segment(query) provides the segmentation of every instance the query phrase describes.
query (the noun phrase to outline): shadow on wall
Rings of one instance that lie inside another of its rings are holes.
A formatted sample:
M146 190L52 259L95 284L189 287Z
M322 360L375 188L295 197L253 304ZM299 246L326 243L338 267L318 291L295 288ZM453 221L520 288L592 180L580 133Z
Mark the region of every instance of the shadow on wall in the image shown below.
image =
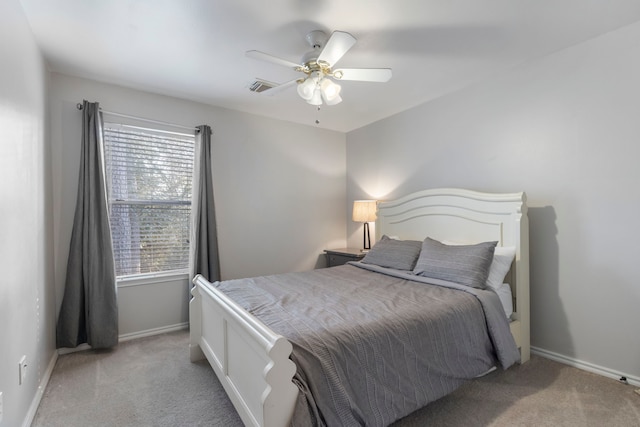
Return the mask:
M323 253L318 255L314 268L314 269L325 268L327 267L327 258L325 253Z
M529 223L530 259L531 345L542 349L555 349L562 348L564 354L573 354L573 345L568 327L568 322L560 295L559 288L559 252L557 236L558 232L556 222L557 217L555 210L551 205L543 207L529 207L528 212Z

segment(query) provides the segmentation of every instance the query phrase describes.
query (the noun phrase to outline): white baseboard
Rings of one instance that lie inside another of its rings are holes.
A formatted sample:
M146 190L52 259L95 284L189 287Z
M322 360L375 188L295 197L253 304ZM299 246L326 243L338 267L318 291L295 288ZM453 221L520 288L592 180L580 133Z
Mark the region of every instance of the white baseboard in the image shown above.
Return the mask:
M171 332L188 329L190 323L186 322L182 323L151 329L125 334L119 335L119 339L118 342L124 342L135 339ZM57 351L59 355L67 354L91 349L90 345L85 343L73 348L62 348Z
M54 368L57 361L58 356L58 352L54 351L49 362L33 399L30 406L22 425L24 427L30 427L34 419L45 390L48 384Z
M77 352L82 351L89 350L93 347L85 343L83 343L74 348L61 348L57 350L58 355L63 355Z
M135 339L151 336L157 335L165 333L188 329L190 323L186 322L182 323L156 328L125 334L119 336L119 342L123 342Z
M626 377L627 383L636 387L640 386L640 378L631 376L621 372L617 372L610 369L563 355L543 349L531 346L531 353L586 371L606 377L618 380L622 377Z

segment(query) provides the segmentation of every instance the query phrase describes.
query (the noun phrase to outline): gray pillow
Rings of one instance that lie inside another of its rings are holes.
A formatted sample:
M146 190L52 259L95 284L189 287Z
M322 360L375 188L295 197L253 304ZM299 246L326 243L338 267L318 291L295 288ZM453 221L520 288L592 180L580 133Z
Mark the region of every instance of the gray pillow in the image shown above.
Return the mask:
M444 280L476 288L484 288L489 272L497 242L485 242L473 245L447 245L427 237L422 243L422 249L413 272L417 275Z
M361 262L370 264L374 264L383 267L401 270L407 270L411 271L414 267L422 246L422 241L402 240L391 239L385 235L370 249Z

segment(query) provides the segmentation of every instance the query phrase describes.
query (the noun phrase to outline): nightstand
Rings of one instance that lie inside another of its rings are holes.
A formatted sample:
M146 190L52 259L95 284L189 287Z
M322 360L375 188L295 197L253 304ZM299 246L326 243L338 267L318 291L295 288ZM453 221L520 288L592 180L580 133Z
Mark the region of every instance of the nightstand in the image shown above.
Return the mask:
M327 257L327 266L332 267L342 265L350 261L360 261L366 254L359 249L353 248L342 248L338 249L333 249L324 251Z

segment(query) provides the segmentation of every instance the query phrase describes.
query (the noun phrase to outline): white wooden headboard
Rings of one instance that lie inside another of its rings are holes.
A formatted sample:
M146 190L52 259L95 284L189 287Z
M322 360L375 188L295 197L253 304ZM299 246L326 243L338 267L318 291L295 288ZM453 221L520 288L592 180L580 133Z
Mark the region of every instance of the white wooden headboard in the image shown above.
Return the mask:
M529 293L529 247L526 196L524 192L514 193L483 193L463 189L445 188L420 191L392 201L379 201L376 225L376 236L378 241L384 234L402 239L422 240L426 237L463 243L477 243L485 241L498 241L498 246L516 246L516 256L508 279L515 299L513 321L510 327L521 352L521 364L529 359L530 346Z

